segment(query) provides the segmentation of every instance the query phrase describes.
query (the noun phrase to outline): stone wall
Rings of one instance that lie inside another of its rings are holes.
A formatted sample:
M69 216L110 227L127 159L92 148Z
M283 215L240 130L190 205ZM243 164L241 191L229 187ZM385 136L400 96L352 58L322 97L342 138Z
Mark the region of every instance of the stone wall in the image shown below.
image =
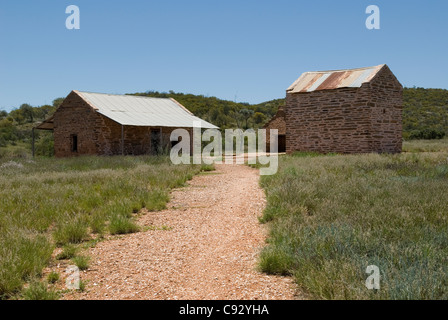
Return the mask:
M386 66L378 73L374 80L365 85L371 89L372 94L370 103L372 127L371 129L372 135L371 148L377 152L388 153L400 153L402 150L402 136L403 90L401 85L390 70Z
M323 153L335 152L340 153L369 153L373 152L384 153L396 153L401 152L402 108L402 86L386 66L375 77L372 81L363 85L359 88L344 88L303 93L288 93L286 99L285 115L286 121L286 148L288 153L296 151L313 151Z
M277 135L282 136L286 135L286 131L285 112L284 107L280 107L276 115L262 128L266 129L266 151L269 152L270 150L270 130L273 129L277 129L279 134ZM279 144L282 142L280 141L279 140ZM280 148L282 147L279 145L279 149Z
M99 143L98 139L104 124L102 117L88 104L75 93L72 91L54 114L54 145L56 157L68 157L82 155L93 155L98 154L99 148ZM73 143L72 138L73 134L77 136L78 149L76 153L72 151Z

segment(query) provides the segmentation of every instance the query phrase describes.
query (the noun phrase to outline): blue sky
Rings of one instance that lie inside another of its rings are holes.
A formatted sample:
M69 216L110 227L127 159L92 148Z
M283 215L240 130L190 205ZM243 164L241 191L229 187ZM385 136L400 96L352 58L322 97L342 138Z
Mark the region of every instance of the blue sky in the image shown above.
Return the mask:
M122 94L152 90L191 93L244 102L257 103L285 96L285 89L304 71L352 68L388 64L403 85L433 88L448 88L448 1L436 0L367 0L318 0L312 1L290 0L220 0L123 1L77 0L4 0L0 5L0 109L11 110L26 102L36 106L51 103L53 99L65 96L72 90ZM381 30L369 30L365 27L366 7L373 4L381 9ZM70 5L78 5L81 13L81 30L69 30L65 28L66 8Z

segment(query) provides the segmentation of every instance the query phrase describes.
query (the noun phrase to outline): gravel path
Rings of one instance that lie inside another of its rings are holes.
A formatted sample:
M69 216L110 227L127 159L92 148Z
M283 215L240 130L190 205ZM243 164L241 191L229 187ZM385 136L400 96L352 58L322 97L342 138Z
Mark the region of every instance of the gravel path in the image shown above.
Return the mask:
M149 231L124 236L99 243L87 253L91 256L90 269L81 273L81 279L88 282L84 293L65 294L64 299L165 299L181 299L190 300L213 299L225 300L232 299L240 300L273 299L301 299L291 278L266 275L256 270L258 253L264 245L267 234L265 227L259 223L257 217L261 215L265 205L265 196L258 183L259 179L258 171L243 165L217 165L215 172L201 174L193 178L186 187L174 190L167 210L159 212L148 212L139 219L139 224L153 228Z

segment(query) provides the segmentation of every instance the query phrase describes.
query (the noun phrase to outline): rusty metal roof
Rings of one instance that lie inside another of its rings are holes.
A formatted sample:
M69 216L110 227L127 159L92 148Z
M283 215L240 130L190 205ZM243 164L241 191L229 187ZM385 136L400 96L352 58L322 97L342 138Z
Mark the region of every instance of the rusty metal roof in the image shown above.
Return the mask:
M364 84L372 80L375 76L385 65L384 64L377 66L364 68L340 70L309 72L303 73L300 78L295 81L287 90L288 93L297 93L310 92L324 90L328 90L349 87L355 88L360 87Z
M190 128L194 127L196 123L200 123L202 128L209 129L218 129L214 125L195 116L188 110L174 99L168 98L159 98L124 95L117 95L96 93L73 91L77 94L99 113L109 118L122 125L131 126L165 127L182 128Z

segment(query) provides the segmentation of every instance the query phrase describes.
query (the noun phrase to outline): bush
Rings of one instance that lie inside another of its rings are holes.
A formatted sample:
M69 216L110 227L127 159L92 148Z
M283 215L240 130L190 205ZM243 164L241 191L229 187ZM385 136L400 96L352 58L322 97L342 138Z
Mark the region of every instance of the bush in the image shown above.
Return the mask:
M427 128L429 129L418 130L414 130L409 133L408 138L408 139L413 140L426 139L424 140L442 139L445 137L446 133L444 130L440 129L431 129Z

